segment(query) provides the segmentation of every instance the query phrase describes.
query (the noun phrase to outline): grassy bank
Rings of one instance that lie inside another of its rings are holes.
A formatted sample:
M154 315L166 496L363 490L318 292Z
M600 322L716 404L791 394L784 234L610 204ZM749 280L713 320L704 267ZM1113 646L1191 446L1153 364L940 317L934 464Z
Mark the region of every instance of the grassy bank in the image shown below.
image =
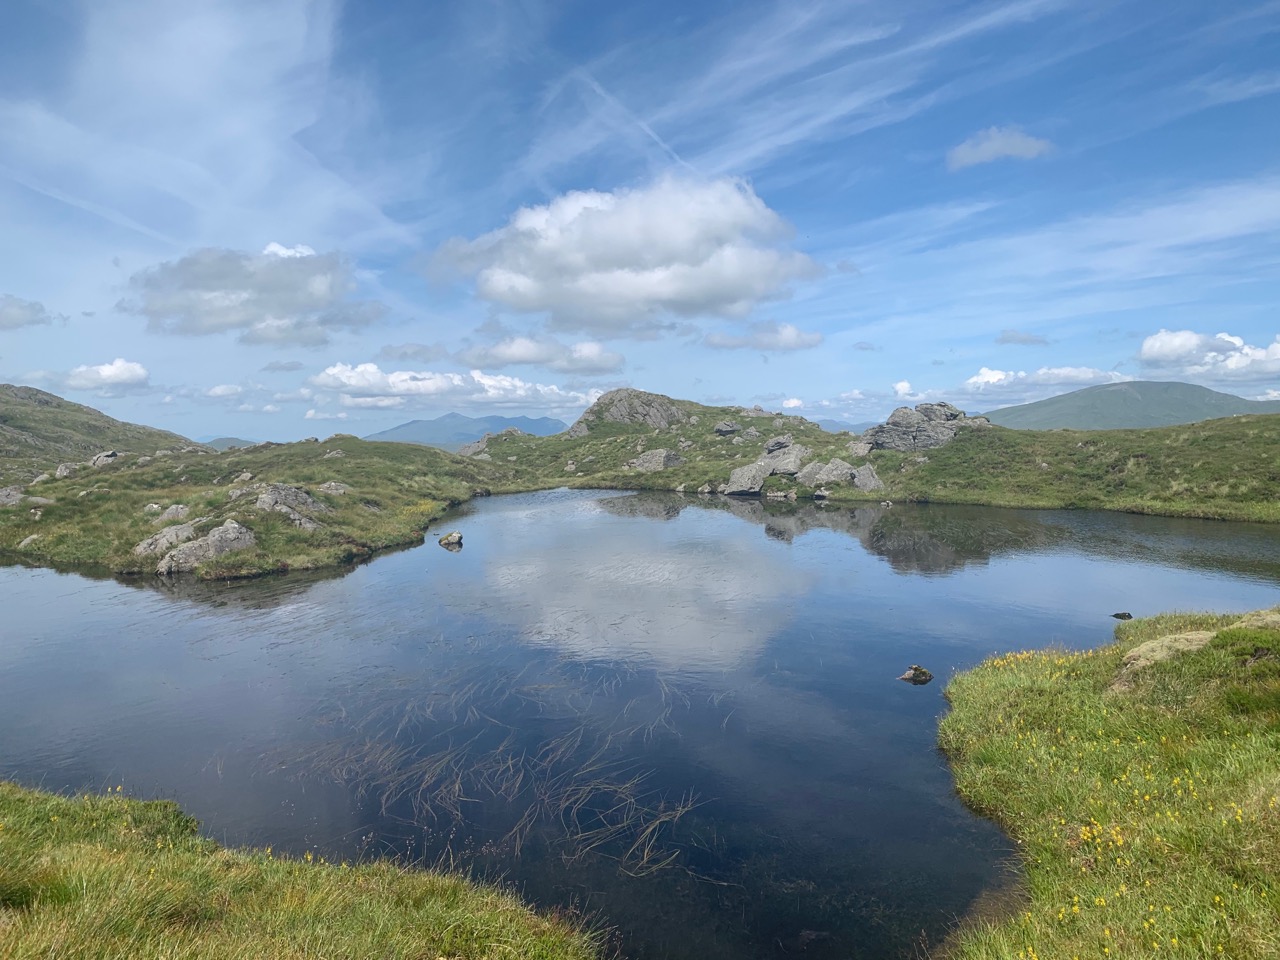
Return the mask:
M968 804L1002 824L1018 843L1024 859L1029 901L1021 912L999 923L976 923L958 936L953 956L967 960L1005 958L1121 958L1172 955L1260 960L1280 954L1280 610L1248 617L1176 614L1122 624L1115 645L1077 655L1054 650L1003 655L953 679L946 691L953 708L940 727L940 744L952 760L958 790ZM1125 655L1144 642L1197 630L1206 646L1125 671Z
M586 960L600 954L594 937L563 918L537 916L512 895L455 877L378 863L353 866L274 858L269 851L232 852L196 835L196 823L168 802L137 802L116 794L68 799L0 783L0 957L10 960L29 958L213 958L217 959L359 957L471 960L518 957L536 960Z
M189 520L204 518L195 528L200 535L231 518L251 528L257 540L255 548L227 555L202 567L201 576L220 578L330 566L357 560L383 548L421 543L425 527L448 508L500 483L511 484L511 471L500 466L462 459L431 448L337 436L324 442L264 446L215 454L179 453L140 464L134 455L102 468L84 467L66 479L53 479L27 487L26 493L53 501L33 509L30 502L0 511L0 545L31 559L60 564L91 564L122 573L151 573L159 556L134 556L132 547L161 529L147 505L166 508L178 503L190 508ZM254 509L257 492L232 500L230 490L256 483L277 483L297 487L317 499L325 509L312 515L320 527L302 531L282 513ZM335 482L346 488L343 493L325 493L321 486ZM37 538L18 551L18 546L31 535Z

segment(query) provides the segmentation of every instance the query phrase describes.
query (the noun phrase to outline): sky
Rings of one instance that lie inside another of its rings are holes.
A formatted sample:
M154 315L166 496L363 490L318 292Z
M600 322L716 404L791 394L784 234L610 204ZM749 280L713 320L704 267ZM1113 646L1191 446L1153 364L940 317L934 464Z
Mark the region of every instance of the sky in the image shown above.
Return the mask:
M712 404L738 404L857 423L882 419L896 406L943 399L974 413L1124 379L1183 380L1251 398L1280 398L1280 2L1100 0L892 0L608 4L545 0L341 3L337 0L9 0L0 6L0 382L31 384L122 418L186 434L284 440L336 432L364 434L449 412L574 418L602 392L624 385Z

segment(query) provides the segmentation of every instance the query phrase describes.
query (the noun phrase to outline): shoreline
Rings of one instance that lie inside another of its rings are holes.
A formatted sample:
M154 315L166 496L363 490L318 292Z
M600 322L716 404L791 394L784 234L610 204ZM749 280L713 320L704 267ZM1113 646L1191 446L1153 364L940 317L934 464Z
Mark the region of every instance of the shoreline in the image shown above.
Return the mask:
M1028 901L1015 915L1000 919L972 918L961 925L945 955L953 960L1174 955L1264 960L1280 950L1280 751L1280 613L1280 608L1247 615L1169 614L1120 624L1112 645L1075 654L1059 650L1027 651L995 657L952 678L945 692L952 708L939 725L938 743L950 762L958 793L969 808L1001 826L1019 847Z

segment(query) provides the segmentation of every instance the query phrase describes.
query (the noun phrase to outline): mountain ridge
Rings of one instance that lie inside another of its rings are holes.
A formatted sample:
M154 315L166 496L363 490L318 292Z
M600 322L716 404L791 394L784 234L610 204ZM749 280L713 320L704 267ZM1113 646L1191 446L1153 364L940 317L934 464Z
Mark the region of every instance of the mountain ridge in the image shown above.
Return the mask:
M508 417L493 415L478 418L452 412L430 419L419 419L405 422L389 429L368 435L362 439L373 441L412 443L453 451L466 444L480 439L486 434L495 434L511 427L535 436L548 436L568 429L568 424L553 418Z
M986 414L992 423L1013 429L1030 430L1074 429L1081 430L1103 430L1176 426L1239 415L1280 413L1280 401L1256 401L1177 381L1127 381L1089 387L1043 400L996 409Z

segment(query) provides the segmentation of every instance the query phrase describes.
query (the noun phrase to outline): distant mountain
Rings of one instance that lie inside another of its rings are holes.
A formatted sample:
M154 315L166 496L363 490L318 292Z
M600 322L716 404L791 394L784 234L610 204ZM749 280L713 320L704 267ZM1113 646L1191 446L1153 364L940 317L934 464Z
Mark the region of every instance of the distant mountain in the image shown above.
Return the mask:
M196 446L190 439L170 432L116 420L92 408L74 403L33 387L0 384L0 483L26 481L58 462L81 462L105 450L151 454L162 448L177 449Z
M208 439L203 441L206 445L220 451L250 447L256 445L258 441L248 440L232 437L217 437Z
M411 443L455 451L463 445L479 439L487 433L495 434L513 426L525 433L540 436L557 434L567 429L568 425L557 419L544 417L540 418L490 416L475 418L455 413L451 413L429 420L413 420L381 432L366 436L365 440Z
M878 421L870 421L859 423L853 423L831 419L820 419L815 421L823 430L830 432L848 431L855 434L859 434L873 426L877 425Z
M1142 428L1178 425L1244 414L1280 413L1280 401L1253 401L1190 384L1175 382L1134 381L1090 387L1041 401L998 409L986 414L992 423L1015 429L1042 430L1067 428L1080 430Z

